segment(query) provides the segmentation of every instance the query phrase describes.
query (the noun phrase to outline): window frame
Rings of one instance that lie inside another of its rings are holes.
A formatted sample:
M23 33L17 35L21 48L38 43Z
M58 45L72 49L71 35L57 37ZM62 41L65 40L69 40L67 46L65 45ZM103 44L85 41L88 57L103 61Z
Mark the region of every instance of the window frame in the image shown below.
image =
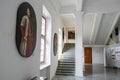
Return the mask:
M45 30L44 28L45 35L42 35L42 26L41 29L41 41L43 38L44 42L44 54L43 52L44 56L43 54L44 58L43 56L43 61L41 61L41 47L40 50L40 63L43 64L45 63L46 49L46 19L43 15L42 18L43 19L45 20ZM43 23L42 22L42 24L43 24Z

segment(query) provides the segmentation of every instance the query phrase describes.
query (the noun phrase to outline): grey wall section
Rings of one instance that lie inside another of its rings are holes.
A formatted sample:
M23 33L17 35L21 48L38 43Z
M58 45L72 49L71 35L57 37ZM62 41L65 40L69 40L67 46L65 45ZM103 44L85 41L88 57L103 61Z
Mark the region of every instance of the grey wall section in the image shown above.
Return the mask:
M100 47L93 47L92 50L92 63L95 64L104 64L104 48Z
M32 56L28 58L24 58L20 56L17 50L15 42L15 38L16 22L17 10L19 5L23 2L27 2L31 4L35 12L37 20L37 34L40 33L41 20L42 12L42 2L41 4L40 0L0 0L0 40L1 38L0 43L0 80L28 80L33 77L35 76L39 76L39 69L40 63L39 65L40 57L39 59L40 45L40 37L39 39L40 35L37 35L37 39L36 46Z

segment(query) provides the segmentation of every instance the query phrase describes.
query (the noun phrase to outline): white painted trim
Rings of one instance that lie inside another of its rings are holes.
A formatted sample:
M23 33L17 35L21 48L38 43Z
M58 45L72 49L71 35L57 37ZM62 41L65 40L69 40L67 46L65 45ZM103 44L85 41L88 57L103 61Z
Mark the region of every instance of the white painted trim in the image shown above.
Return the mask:
M112 25L108 35L106 39L104 44L106 44L108 40L110 35L114 28L120 16L120 13L117 13L116 17Z
M85 47L105 47L107 45L82 45Z

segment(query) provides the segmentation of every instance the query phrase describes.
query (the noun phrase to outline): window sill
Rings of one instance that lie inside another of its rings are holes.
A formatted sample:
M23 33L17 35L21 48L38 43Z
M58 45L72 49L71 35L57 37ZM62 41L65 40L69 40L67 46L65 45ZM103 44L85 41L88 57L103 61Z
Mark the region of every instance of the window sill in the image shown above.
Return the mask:
M51 65L44 63L40 65L40 70L41 70L48 67L49 66Z

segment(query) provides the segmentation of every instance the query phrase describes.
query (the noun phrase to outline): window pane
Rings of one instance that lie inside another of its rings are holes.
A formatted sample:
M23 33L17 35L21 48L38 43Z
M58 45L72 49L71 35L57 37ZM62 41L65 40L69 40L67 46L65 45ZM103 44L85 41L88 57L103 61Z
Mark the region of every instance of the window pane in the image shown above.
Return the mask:
M40 61L41 62L45 61L44 60L44 56L41 56Z
M43 62L44 60L44 55L45 57L44 52L44 50L41 50L40 55L40 61Z
M41 34L44 35L45 35L45 23L46 23L44 18L42 18L42 23Z
M41 49L40 54L40 62L44 62L45 54L45 28L46 30L45 26L46 28L45 24L46 26L46 21L44 17L42 17L42 21L41 34L41 47L40 51Z
M45 39L41 38L41 44L44 44L44 40Z
M40 54L43 55L44 55L44 49L41 49Z
M41 39L41 49L44 49L45 43L44 44L44 39Z

